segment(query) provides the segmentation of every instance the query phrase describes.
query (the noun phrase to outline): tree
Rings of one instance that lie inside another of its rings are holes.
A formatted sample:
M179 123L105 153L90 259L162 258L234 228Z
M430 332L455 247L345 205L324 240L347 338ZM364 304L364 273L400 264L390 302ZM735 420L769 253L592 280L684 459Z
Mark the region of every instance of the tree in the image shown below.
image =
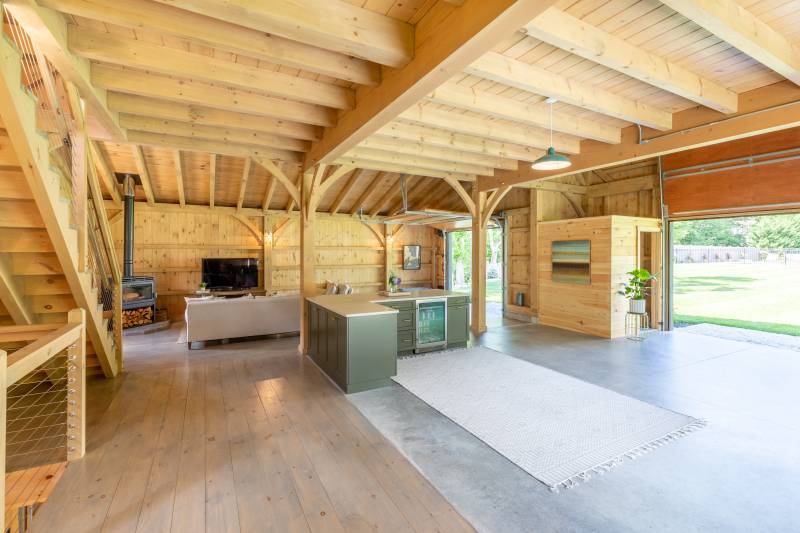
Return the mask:
M772 215L759 217L753 226L748 236L748 244L762 248L800 248L800 215L796 214L789 215Z
M752 225L753 219L749 217L738 217L675 222L673 226L673 239L675 244L688 245L721 246L746 246L748 229Z
M487 270L487 277L494 278L500 278L500 272L502 237L502 230L499 228L493 228L486 231L487 239L487 251L486 253L489 266Z

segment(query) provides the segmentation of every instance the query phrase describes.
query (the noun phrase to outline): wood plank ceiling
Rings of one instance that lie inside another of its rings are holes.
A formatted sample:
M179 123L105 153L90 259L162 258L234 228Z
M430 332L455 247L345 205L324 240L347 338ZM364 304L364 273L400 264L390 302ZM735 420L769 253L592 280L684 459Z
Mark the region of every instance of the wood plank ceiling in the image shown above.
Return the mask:
M61 12L66 17L70 52L91 61L91 83L107 92L107 102L126 134L128 145L102 140L96 148L111 172L147 173L153 189L149 201L291 210L293 202L276 175L249 158L275 160L286 181L296 181L302 169L304 154L346 113L392 69L401 69L412 60L414 27L433 7L437 0L309 0L254 3L243 0L37 0L41 6ZM399 212L399 175L408 175L412 208L464 210L463 203L442 177L461 181L468 190L478 176L492 176L497 169L513 170L538 158L550 144L548 97L554 97L552 143L559 152L578 154L584 139L619 144L622 129L635 124L664 131L672 128L672 114L700 105L726 114L736 112L740 93L786 80L800 83L800 0L560 0L532 21L519 20L521 28L449 80L330 163L354 165L356 169L330 189L320 205L321 212L393 214Z

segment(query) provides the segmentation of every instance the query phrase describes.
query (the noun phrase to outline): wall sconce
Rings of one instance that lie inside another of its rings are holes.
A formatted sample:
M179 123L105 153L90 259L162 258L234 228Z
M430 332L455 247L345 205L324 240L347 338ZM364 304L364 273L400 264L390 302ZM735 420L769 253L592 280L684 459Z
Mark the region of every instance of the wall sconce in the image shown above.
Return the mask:
M271 243L273 238L273 233L270 231L265 234L265 242L267 243Z
M394 240L394 239L393 235L388 235L386 239L388 244L392 244Z

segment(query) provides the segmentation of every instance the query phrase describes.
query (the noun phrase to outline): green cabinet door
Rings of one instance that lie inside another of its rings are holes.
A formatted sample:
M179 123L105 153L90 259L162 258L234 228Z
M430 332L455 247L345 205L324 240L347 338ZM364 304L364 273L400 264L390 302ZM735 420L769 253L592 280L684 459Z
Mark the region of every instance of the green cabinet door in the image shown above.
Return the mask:
M460 302L453 305L448 305L447 312L447 341L448 347L453 347L466 344L468 340L468 331L469 307L466 302Z

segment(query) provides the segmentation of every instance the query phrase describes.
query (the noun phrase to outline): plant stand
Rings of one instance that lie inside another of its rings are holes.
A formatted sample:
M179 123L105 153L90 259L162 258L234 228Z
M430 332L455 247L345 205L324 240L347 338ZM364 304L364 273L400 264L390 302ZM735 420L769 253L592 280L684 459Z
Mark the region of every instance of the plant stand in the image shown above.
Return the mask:
M627 339L637 341L643 341L650 329L649 316L647 312L641 313L637 313L627 312L625 319L625 335Z

